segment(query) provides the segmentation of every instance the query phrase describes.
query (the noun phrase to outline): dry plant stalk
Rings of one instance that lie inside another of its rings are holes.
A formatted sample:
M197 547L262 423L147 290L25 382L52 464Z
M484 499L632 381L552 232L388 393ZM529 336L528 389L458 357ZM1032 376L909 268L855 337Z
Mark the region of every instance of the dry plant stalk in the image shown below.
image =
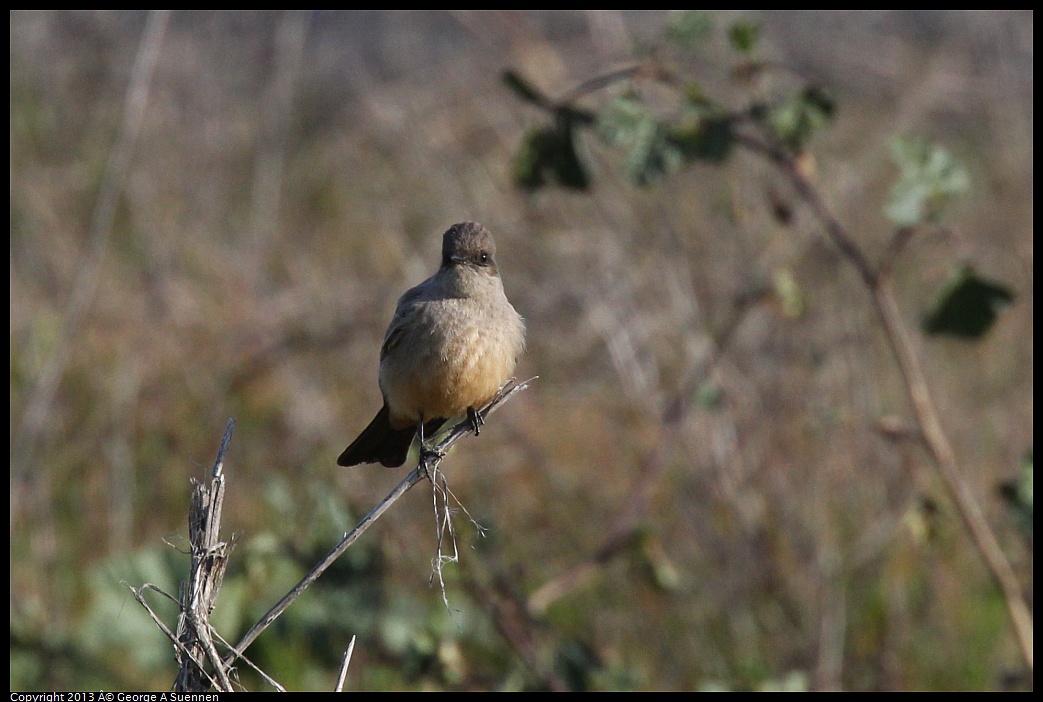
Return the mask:
M206 691L212 681L205 677L206 661L213 666L217 679L215 686L222 690L231 691L231 684L217 652L211 634L210 615L214 608L235 539L225 542L219 540L225 485L223 470L223 457L230 441L234 422L230 420L215 463L210 484L206 486L192 478L193 490L189 519L189 532L191 564L190 579L181 584L179 596L181 610L177 630L179 646L175 651L179 662L179 673L175 682L175 690L189 692Z
M189 516L189 535L191 566L189 579L180 585L178 601L180 613L175 634L171 632L146 601L144 595L147 590L155 591L171 600L175 598L148 582L137 589L131 588L135 597L174 645L179 667L173 690L180 692L201 692L210 690L233 691L232 684L216 650L210 619L235 539L225 542L219 539L225 487L223 461L234 427L234 420L230 420L217 455L208 486L192 478L193 492ZM207 662L214 671L212 675L207 672Z

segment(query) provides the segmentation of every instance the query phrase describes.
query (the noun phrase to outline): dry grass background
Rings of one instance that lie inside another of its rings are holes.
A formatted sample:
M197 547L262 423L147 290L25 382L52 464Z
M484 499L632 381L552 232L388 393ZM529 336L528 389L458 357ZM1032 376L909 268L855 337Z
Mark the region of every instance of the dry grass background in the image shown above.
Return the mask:
M126 92L146 21L145 12L12 12L11 17L11 689L164 688L174 678L171 655L120 582L172 584L186 566L161 540L184 532L190 482L212 459L228 416L239 421L227 464L226 528L243 532L217 614L233 640L402 476L376 466L346 471L333 461L380 404L375 375L379 343L398 294L435 270L442 230L470 218L493 229L508 295L529 323L529 347L518 374L541 379L496 414L480 438L464 440L444 464L455 494L490 534L482 540L460 519L461 564L447 568L452 617L427 582L435 541L429 494L416 490L386 517L325 590L255 645L256 656L289 687L331 689L337 652L359 632L349 687L458 689L580 684L598 688L683 689L790 685L850 689L994 689L1025 684L1003 605L919 447L876 432L881 416L909 416L900 379L862 288L799 208L789 227L774 220L765 202L778 186L768 168L745 156L720 169L698 167L645 190L613 175L614 155L592 142L586 145L597 174L592 193L518 192L510 183L512 154L538 115L503 88L499 72L514 67L553 96L630 58L634 41L655 36L667 16L660 12L175 12L161 40L144 116L111 226L89 239L102 177L123 123ZM891 237L881 209L894 174L886 149L892 134L923 133L956 153L972 174L973 190L950 210L951 233L915 239L896 269L899 296L911 327L952 265L965 260L1012 287L1018 299L981 343L920 339L919 351L967 479L1031 593L1032 550L995 494L1032 446L1032 13L764 12L714 15L719 24L743 15L762 23L761 51L835 88L840 110L836 124L812 143L824 199L874 258ZM634 541L533 619L503 613L593 554L640 495L647 499ZM804 313L790 317L772 300L747 308L722 347L736 298L790 275L803 293ZM693 66L701 82L727 91L727 53L718 45ZM663 408L695 379L701 399L674 432L664 428ZM69 323L75 289L86 290L82 314ZM653 483L639 487L649 461L658 461Z

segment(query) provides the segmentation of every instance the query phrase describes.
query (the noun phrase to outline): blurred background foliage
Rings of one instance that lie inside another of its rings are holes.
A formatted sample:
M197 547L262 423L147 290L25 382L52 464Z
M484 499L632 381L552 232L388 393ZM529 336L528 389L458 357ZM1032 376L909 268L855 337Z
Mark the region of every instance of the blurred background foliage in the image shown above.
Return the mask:
M895 287L964 474L1032 598L1032 12L731 12L672 15L663 11L173 12L164 28L131 156L108 226L91 228L125 119L126 95L149 15L143 11L18 11L10 13L11 689L168 689L176 672L171 648L126 589L149 581L174 594L189 565L183 553L190 477L205 475L228 417L238 421L227 463L226 531L242 532L214 616L220 634L235 641L402 477L378 466L338 469L334 459L377 409L376 354L397 295L435 270L442 230L467 218L494 231L507 293L529 324L529 346L518 375L541 377L444 462L453 491L486 534L457 515L460 562L446 567L448 610L429 578L436 545L431 495L415 489L254 643L247 655L289 689L332 689L343 649L357 635L348 689L912 689L1023 689L1031 686L1002 602L911 428L904 387L864 290L778 175L754 156L733 151L723 110L754 106L788 146L800 149L823 198L873 261L884 255L896 227L925 221L894 264ZM639 81L587 82L652 58L674 66L684 97ZM265 686L241 666L247 689Z

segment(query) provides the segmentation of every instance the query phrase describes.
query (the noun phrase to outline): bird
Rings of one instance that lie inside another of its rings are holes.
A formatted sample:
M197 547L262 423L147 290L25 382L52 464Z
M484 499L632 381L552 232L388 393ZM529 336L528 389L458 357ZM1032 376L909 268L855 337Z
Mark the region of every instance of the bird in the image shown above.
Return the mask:
M415 435L419 435L423 451L423 437L433 435L448 419L467 414L477 435L483 421L476 411L493 399L512 375L525 348L525 322L506 297L495 258L496 248L491 232L479 223L467 221L451 225L443 235L440 267L434 275L401 295L380 349L379 384L384 403L374 418L337 459L338 466L350 466L377 462L389 468L404 464Z

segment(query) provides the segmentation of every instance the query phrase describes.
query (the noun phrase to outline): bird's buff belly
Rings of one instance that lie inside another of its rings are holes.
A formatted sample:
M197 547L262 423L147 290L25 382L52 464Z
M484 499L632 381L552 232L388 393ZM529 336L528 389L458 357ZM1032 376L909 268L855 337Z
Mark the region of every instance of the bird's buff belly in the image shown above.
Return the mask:
M510 345L476 331L464 334L453 344L443 346L440 353L433 352L413 357L413 363L405 363L393 354L384 360L381 366L381 386L389 406L392 425L400 428L414 424L421 419L421 407L424 420L436 418L451 418L465 413L469 407L479 408L491 400L514 371L516 358Z

